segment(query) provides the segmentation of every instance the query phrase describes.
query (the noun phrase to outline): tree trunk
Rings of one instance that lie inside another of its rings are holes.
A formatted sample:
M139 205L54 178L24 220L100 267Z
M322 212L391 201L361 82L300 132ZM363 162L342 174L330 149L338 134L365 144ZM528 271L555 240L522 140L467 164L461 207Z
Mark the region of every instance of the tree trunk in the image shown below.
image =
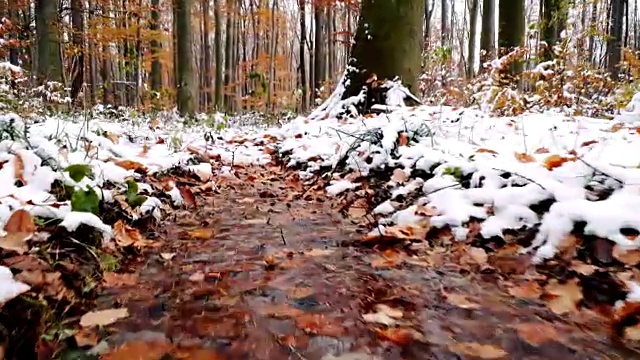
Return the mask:
M306 111L308 107L307 98L307 84L305 51L306 37L306 4L305 0L298 0L299 12L300 32L299 55L299 76L298 74L299 87L302 93L301 96L301 102L300 111L301 113Z
M270 25L269 29L270 37L270 41L268 75L267 97L266 106L266 111L270 113L273 109L273 103L272 105L273 98L275 75L274 63L275 59L276 47L276 40L277 36L276 29L276 13L278 5L277 0L272 0L272 6L270 15Z
M430 48L431 28L431 21L433 13L435 6L435 0L433 0L429 3L430 0L425 0L424 21L425 21L423 34L424 38L424 49L425 51Z
M13 40L18 40L19 38L17 33L18 29L17 25L19 20L18 19L18 11L17 0L8 0L8 12L9 18L12 23L10 38ZM12 65L19 66L19 49L15 44L11 44L9 50L9 60Z
M540 23L540 37L546 44L546 48L544 52L544 58L549 59L553 58L553 48L558 42L567 20L568 0L543 0L541 4L542 16Z
M514 48L522 46L524 41L525 29L525 11L524 0L512 0L508 1L499 1L499 25L498 44L501 51L507 53ZM512 64L511 70L514 74L522 71L522 61L517 61Z
M193 94L194 88L194 74L191 51L192 39L191 16L190 12L193 5L193 0L174 0L173 9L173 13L175 21L176 53L176 72L177 96L177 103L178 111L181 116L193 116L195 113L195 103Z
M473 78L475 71L476 49L477 27L477 23L479 7L479 0L470 0L469 10L470 14L470 18L469 22L470 28L469 35L467 67L467 78Z
M348 82L342 98L358 95L374 75L380 80L387 79L394 79L397 75L410 91L418 90L417 81L421 68L422 31L424 8L424 0L384 1L362 0L361 12L355 37L355 42L351 51L352 57L351 65L353 70L347 72L345 77ZM368 95L369 99L360 110L366 112L375 103L385 102L382 98L375 99L375 95L370 91Z
M597 25L598 13L598 2L593 1L591 7L591 14L589 36L589 41L588 56L590 60L594 66L596 65L595 58L594 53L595 55L595 35L598 29Z
M335 70L335 52L333 35L335 31L335 21L334 10L333 5L329 3L326 8L327 20L326 26L327 52L327 75L329 79L333 79L333 77Z
M221 26L222 20L219 0L214 0L214 32L215 40L214 38L215 56L215 84L214 103L216 109L220 109L223 105L222 101L223 73L222 43L222 35Z
M482 19L482 30L480 40L480 47L482 55L481 58L481 68L484 63L492 59L495 55L495 0L483 0Z
M63 78L60 54L60 44L58 30L58 0L36 0L35 8L36 22L36 35L37 61L36 72L39 82L48 81L55 81L62 82Z
M623 0L611 0L611 8L609 16L610 21L609 32L609 37L607 41L606 52L607 50L607 69L615 78L619 72L619 66L621 62L621 48L623 32L624 6Z
M446 47L450 46L449 31L450 31L449 26L449 20L447 0L441 0L441 47Z
M325 77L324 50L324 24L323 9L319 3L315 1L314 6L315 34L314 45L314 99L317 95L317 91L321 88L323 81L327 78Z
M84 2L81 0L71 0L71 17L73 36L72 34L72 39L74 50L74 54L72 62L72 71L71 96L72 101L76 101L82 89L84 82Z
M211 64L211 55L212 51L210 41L210 7L209 0L202 0L203 22L203 60L204 64L203 68L204 88L203 103L205 112L208 112L211 102L212 73Z
M233 68L231 63L233 58L232 54L233 50L233 28L233 15L234 11L233 0L227 0L226 5L226 18L225 41L225 65L224 80L225 92L224 99L225 109L229 111L232 107L231 102L231 96L228 94L232 79L231 73Z
M160 0L152 0L151 5L152 6L151 15L150 30L155 33L152 38L150 45L151 54L152 58L150 79L151 83L151 90L155 92L160 92L162 85L162 65L159 58L161 49L161 43L157 40L160 30L159 24L160 18Z

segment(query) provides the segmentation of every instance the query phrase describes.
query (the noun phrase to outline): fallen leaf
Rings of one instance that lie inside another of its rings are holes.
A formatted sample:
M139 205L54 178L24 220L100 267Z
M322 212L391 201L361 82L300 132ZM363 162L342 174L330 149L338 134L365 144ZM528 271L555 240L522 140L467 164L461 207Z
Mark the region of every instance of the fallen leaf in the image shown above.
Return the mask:
M169 358L175 358L170 355L173 348L172 344L168 341L150 341L136 340L128 342L108 353L100 357L100 359L105 360L153 360Z
M559 315L577 311L577 304L583 297L582 291L575 278L563 284L561 284L556 281L550 282L545 288L545 292L549 295L550 299L548 302L548 307L555 313Z
M127 170L132 170L137 172L139 171L145 173L147 172L147 168L142 164L138 162L130 160L123 160L113 163L116 165Z
M198 271L189 276L189 281L195 282L199 282L204 281L205 277L205 275L202 271Z
M295 318L296 325L306 333L324 336L338 337L346 334L347 332L341 321L338 319L329 317L322 314L312 314L306 313Z
M398 168L393 171L391 179L393 181L400 184L404 183L407 181L409 177L405 171L399 168Z
M146 157L149 151L149 146L145 143L141 151L138 155L140 157Z
M394 327L396 328L376 329L376 333L378 337L384 340L390 341L398 345L406 345L410 343L415 340L423 340L424 336L415 330L413 329L402 328Z
M407 134L408 133L403 132L398 135L398 142L399 146L407 146L409 142L409 138Z
M94 347L99 341L99 335L95 332L88 329L81 329L74 334L75 341L79 347L89 346Z
M129 315L127 308L113 308L109 309L89 312L83 315L80 319L80 325L83 327L100 326L104 326L109 325L120 319L128 317Z
M138 276L133 273L124 273L122 274L110 272L103 272L103 279L105 286L109 287L113 287L126 286L136 285L138 280Z
M152 129L157 129L160 125L160 121L156 118L155 118L151 120L149 126Z
M508 289L509 294L513 296L518 298L529 299L537 299L541 296L543 292L543 288L535 281L528 281L517 286L512 287Z
M201 228L203 229L198 229L190 231L188 231L188 234L191 238L199 240L207 240L213 238L214 234L214 230L210 228Z
M584 263L580 261L574 260L571 264L571 269L572 269L578 273L584 275L591 275L599 268L596 266Z
M524 153L520 153L516 152L517 153L514 153L517 160L523 163L527 163L534 162L537 160L532 155Z
M351 206L348 210L349 217L356 219L360 218L365 217L368 213L367 209L362 207Z
M138 230L127 225L121 220L118 220L113 226L113 231L116 244L122 247L132 246L137 247L143 247L148 245L150 243L148 241L144 240Z
M480 305L477 304L470 301L465 295L461 294L451 293L447 293L441 288L441 294L449 304L465 309L479 309Z
M185 187L178 187L178 189L183 199L185 204L189 207L196 205L196 201L195 196L191 190L189 188Z
M605 131L610 132L617 132L623 128L623 124L621 123L617 123L613 125L607 130L603 130Z
M305 314L305 312L299 309L289 305L283 304L266 304L262 306L258 306L254 307L255 311L262 315L278 319L290 318L294 318L301 315Z
M630 266L634 266L640 263L640 250L635 249L631 249L627 250L617 244L613 247L612 254L615 259L625 264Z
M480 265L484 265L487 263L488 257L488 256L485 250L481 248L475 247L470 247L468 250L468 255L474 260L476 264Z
M33 271L23 271L16 275L15 279L26 284L39 291L40 295L51 296L61 300L66 294L67 289L62 281L60 272L48 272L37 270Z
M544 148L539 148L534 151L535 154L542 154L549 153L549 150L548 149L543 147Z
M33 218L29 212L22 209L18 209L12 213L3 229L7 232L6 236L0 237L0 248L7 250L14 251L21 255L28 251L28 246L26 241L33 237L36 229Z
M589 140L591 141L586 141L580 144L582 145L579 146L584 147L594 144L598 143L598 141L596 140Z
M543 162L544 166L549 170L559 167L563 164L569 161L575 161L575 158L562 157L562 156L555 154L547 157Z
M448 345L449 350L453 352L458 354L462 354L476 357L484 359L499 359L504 357L508 355L508 353L498 346L487 344L472 343L466 342L468 343L452 343Z
M113 142L111 143L118 144L119 142L119 136L113 133L107 132L105 132L104 134L104 138L105 137L111 141Z
M14 157L14 175L15 179L21 181L23 185L27 185L27 183L24 177L24 162L22 158L19 154L15 154Z
M165 260L170 260L174 258L176 254L177 253L161 253L160 256Z
M553 324L540 322L538 323L521 323L511 326L516 329L519 337L523 340L532 345L537 346L549 341L557 341L559 334Z
M480 148L476 150L476 153L488 153L496 155L499 153L495 151L490 149L484 148Z
M304 252L305 255L312 256L312 257L325 256L329 255L335 252L335 249L324 249L314 248L312 249Z

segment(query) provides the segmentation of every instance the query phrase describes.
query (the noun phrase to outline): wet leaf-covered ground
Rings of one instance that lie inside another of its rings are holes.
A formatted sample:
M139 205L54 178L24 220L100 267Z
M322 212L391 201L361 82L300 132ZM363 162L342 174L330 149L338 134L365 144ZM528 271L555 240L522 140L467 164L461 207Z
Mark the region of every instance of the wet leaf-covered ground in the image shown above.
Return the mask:
M356 220L341 217L333 200L325 198L321 191L307 189L291 174L274 167L236 168L236 178L221 178L215 191L196 192L195 203L164 220L145 235L156 242L118 273L106 274L97 309L127 308L126 315L101 328L88 326L75 336L77 342L92 346L91 353L106 359L541 359L636 359L636 353L610 340L610 327L604 317L589 308L572 308L579 299L572 298L571 282L563 282L547 292L555 296L551 307L547 298L542 301L536 273L521 269L520 259L496 260L464 244L435 248L423 241L407 245L361 246Z

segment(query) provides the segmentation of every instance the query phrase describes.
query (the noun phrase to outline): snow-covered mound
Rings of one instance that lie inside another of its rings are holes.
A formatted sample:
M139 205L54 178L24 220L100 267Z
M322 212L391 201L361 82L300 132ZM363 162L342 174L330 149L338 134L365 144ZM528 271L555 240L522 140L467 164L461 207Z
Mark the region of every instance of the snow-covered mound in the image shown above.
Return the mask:
M636 127L613 121L581 117L568 117L557 113L529 114L518 117L491 117L479 111L442 107L420 106L371 117L352 119L329 118L313 121L300 117L279 129L272 129L261 135L236 138L246 153L260 153L259 149L272 147L289 158L289 166L302 168L301 174L307 178L319 170L339 167L342 172L356 172L363 176L386 170L395 174L386 185L391 191L391 198L373 211L377 214L385 214L374 234L385 228L419 222L428 216L432 227L450 227L458 239L466 238L468 221L482 220L481 233L482 237L502 236L504 230L540 226L534 245L537 261L552 257L577 223L586 223L585 233L612 240L625 249L640 247L628 231L640 233L640 136ZM345 179L335 179L327 190L333 195L358 187ZM417 192L416 203L407 209L396 208L398 199ZM278 138L275 142L263 139Z

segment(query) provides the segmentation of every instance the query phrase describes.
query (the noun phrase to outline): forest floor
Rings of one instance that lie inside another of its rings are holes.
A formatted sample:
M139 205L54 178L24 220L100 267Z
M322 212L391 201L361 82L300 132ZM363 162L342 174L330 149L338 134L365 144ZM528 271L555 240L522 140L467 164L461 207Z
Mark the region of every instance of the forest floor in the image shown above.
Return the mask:
M337 213L335 203L320 190L311 192L296 185L296 174L274 166L236 166L237 180L220 181L218 190L197 197L197 207L172 213L147 236L157 242L117 272L105 277L105 284L98 296L98 309L126 308L129 314L103 328L100 336L95 328L75 336L96 339L107 334L94 349L105 359L465 359L630 359L638 356L610 341L610 330L602 317L587 309L567 316L558 316L542 301L536 300L535 289L520 286L521 296L513 297L513 288L504 287L506 278L510 284L524 284L532 279L519 271L517 264L495 268L476 266L486 260L469 261L467 247L434 254L426 242L410 248L371 249L360 244L359 224Z

